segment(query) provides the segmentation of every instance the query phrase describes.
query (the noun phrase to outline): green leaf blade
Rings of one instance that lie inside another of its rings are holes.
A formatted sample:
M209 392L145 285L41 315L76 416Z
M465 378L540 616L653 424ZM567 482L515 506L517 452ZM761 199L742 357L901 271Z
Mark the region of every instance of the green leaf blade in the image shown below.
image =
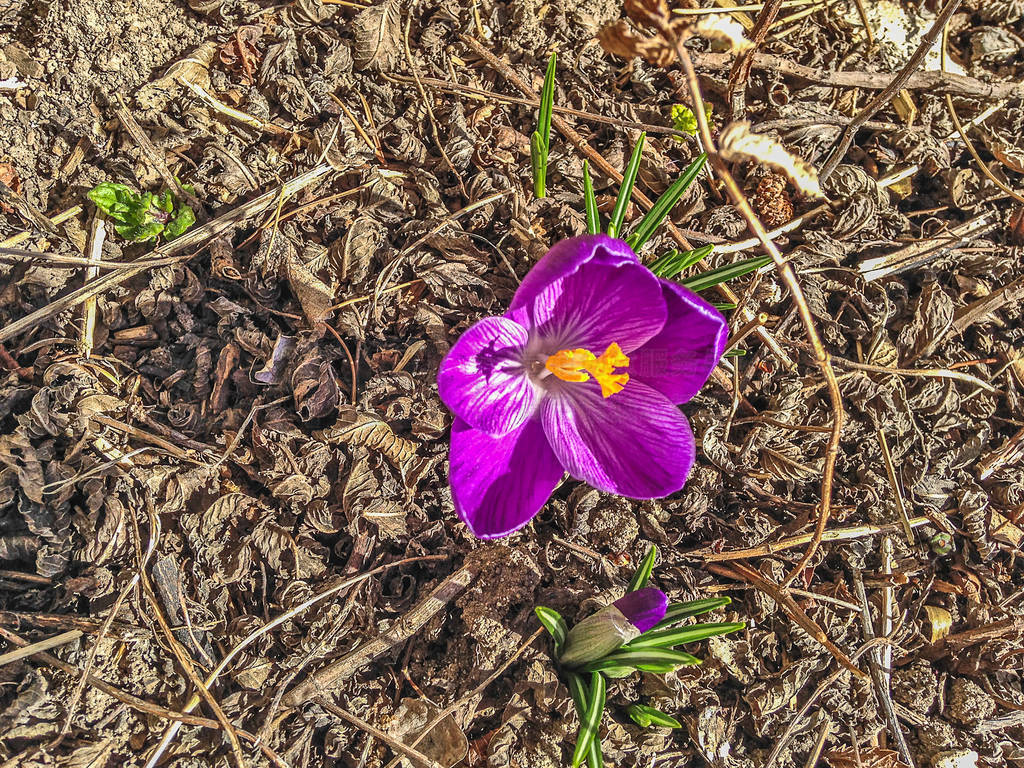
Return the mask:
M709 623L657 631L651 630L630 642L623 647L631 649L670 648L683 644L695 642L712 637L738 631L746 627L745 623L739 622Z
M544 606L536 606L534 610L539 620L546 630L552 635L554 642L556 654L560 653L568 634L567 624L558 612Z
M632 704L627 708L627 712L632 720L638 725L645 728L653 725L661 727L676 728L682 727L682 725L678 720L655 708L649 706L638 704Z
M546 176L547 172L550 146L550 130L553 107L556 56L553 52L549 59L541 95L538 116L538 128L531 136L531 163L533 175L535 196L539 199L546 197Z
M690 666L700 664L701 660L697 657L681 651L658 648L632 649L627 647L608 655L598 661L592 662L583 667L583 671L595 672L602 671L604 667L629 666L646 671L662 671L667 665L668 671L677 666Z
M587 230L588 234L595 235L600 233L600 227L599 214L591 176L589 166L589 161L584 159L583 169L584 191L584 199L586 216Z
M531 163L534 182L534 189L535 197L542 200L546 195L546 176L548 160L548 148L543 142L540 134L535 131L531 136Z
M686 618L704 614L731 604L731 598L727 597L705 598L681 603L669 604L664 618L649 631L657 631L671 626Z
M608 227L607 234L612 237L618 237L621 231L626 209L631 198L632 192L638 172L641 159L643 146L646 138L646 133L642 131L624 172L622 181Z
M572 760L572 768L578 768L591 749L591 745L597 737L599 727L604 708L606 696L606 682L603 676L598 672L592 672L590 681L589 694L586 703L585 714L581 720L581 725Z
M758 270L772 263L771 257L766 255L741 260L718 268L703 272L681 281L682 285L694 291L699 292Z
M642 246L654 233L678 202L697 176L705 166L707 159L706 153L702 153L683 173L658 199L653 206L642 219L630 237L631 247L635 250Z
M649 549L644 559L634 574L627 588L627 592L633 592L646 587L651 576L657 555L657 548L653 544Z
M581 676L575 673L569 673L569 687L578 717L582 723L585 717L587 702L590 696L589 688ZM602 768L603 764L599 739L595 738L592 742L586 758L588 768Z
M667 279L671 279L690 266L700 261L713 252L714 245L707 245L696 249L687 251L673 250L660 257L648 267L657 276Z

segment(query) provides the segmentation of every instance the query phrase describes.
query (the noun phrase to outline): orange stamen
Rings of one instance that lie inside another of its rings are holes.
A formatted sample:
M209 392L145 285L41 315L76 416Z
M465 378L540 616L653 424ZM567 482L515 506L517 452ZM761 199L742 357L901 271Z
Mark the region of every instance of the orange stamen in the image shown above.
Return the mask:
M622 351L617 343L612 343L599 358L587 349L562 350L548 357L545 364L546 369L560 379L569 382L586 382L592 375L600 384L603 397L607 398L623 389L629 378L629 373L616 373L614 368L623 368L629 365L629 358Z

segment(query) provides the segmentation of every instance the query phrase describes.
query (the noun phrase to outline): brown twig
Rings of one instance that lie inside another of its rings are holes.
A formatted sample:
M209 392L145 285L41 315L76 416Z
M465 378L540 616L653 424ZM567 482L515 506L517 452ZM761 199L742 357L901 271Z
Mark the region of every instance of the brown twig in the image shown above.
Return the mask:
M75 641L83 635L82 630L70 630L62 633L0 655L0 666L6 665L41 652L50 650Z
M762 46L772 25L775 21L782 6L782 0L766 0L749 35L751 46L740 53L734 61L728 80L728 91L732 114L732 121L745 120L745 91L753 63L752 59L758 48Z
M725 161L718 152L707 120L698 78L688 51L668 20L659 18L657 22L659 29L672 43L679 62L685 73L695 117L711 164L734 204L773 261L796 306L807 337L813 349L816 363L826 382L832 411L832 430L826 447L821 490L821 504L814 535L808 549L783 583L787 586L811 560L819 545L830 515L834 473L844 415L842 398L835 374L794 271L771 239L730 172Z
M185 674L213 713L227 736L238 768L245 768L246 763L237 732L219 703L205 686L186 650L175 636L166 618L152 587L147 571L149 557L155 548L160 529L160 522L151 499L147 498L146 505L149 521L149 545L144 556L141 550L141 542L138 523L133 514L131 518L135 534L138 563L138 574L141 578L142 590L161 630L171 650Z
M881 649L876 647L871 651L868 660L871 676L881 708L884 713L894 740L903 762L912 768L915 764L898 719L887 680L883 675L883 667ZM859 570L855 569L853 575L855 590L861 605L860 613L863 633L866 640L870 641L876 638L871 617L870 606L863 579Z
M772 768L782 751L796 733L806 714L824 692L849 670L841 668L827 678L819 685L794 716L783 735L774 746L765 764L765 768ZM851 660L855 661L865 653L883 644L892 643L886 638L879 637L869 641L862 646L852 655Z
M774 542L770 542L746 549L722 552L711 551L707 549L690 552L690 556L699 557L708 562L714 562L770 556L791 548L807 544L812 539L812 534L803 534ZM898 524L888 524L886 525L863 525L826 531L822 538L823 541L845 541L898 531L902 527ZM931 523L930 519L924 515L909 520L911 527L915 528Z
M193 193L184 188L177 178L170 170L163 155L153 144L144 130L131 113L126 104L121 94L117 94L115 104L115 115L143 153L147 157L163 180L166 186L174 190L179 197L183 198L199 213L205 212L205 206Z
M921 91L926 91L933 95L948 94L981 100L1024 99L1024 83L1009 81L990 83L967 76L936 71L913 72L907 81L901 84L901 89ZM886 88L893 76L888 73L881 73L850 71L830 71L799 64L780 56L758 52L753 58L753 68L759 71L769 71L798 78L805 81L838 88L880 90ZM728 53L700 52L693 51L692 57L696 65L703 70L729 70L734 56Z
M322 164L283 184L278 188L241 205L201 226L194 228L172 241L157 247L151 254L158 258L148 258L142 261L126 264L122 268L101 277L0 329L0 343L21 334L60 312L78 306L91 296L97 295L154 266L188 260L195 255L206 241L235 228L250 217L256 215L275 203L280 195L286 192L292 194L308 186L333 170L329 164Z
M201 727L217 730L221 727L217 720L175 711L142 699L124 691L102 679L90 674L86 678L89 684L105 694L135 710L151 716ZM63 661L48 653L37 651L33 653L32 658L73 677L82 674L81 668ZM251 733L240 729L237 734L248 742L259 746L266 756L279 768L289 768L287 763L264 743ZM7 629L0 626L0 636L17 646L24 647L29 646L29 642Z
M437 714L433 720L421 731L409 746L415 747L441 722L447 717L453 714L464 702L482 694L485 689L508 669L545 630L541 628L533 633L510 657L473 690ZM385 768L397 768L398 759L391 761Z
M60 731L51 743L51 747L58 745L70 730L76 710L83 694L104 638L123 603L140 579L141 569L145 567L155 548L156 542L154 537L150 542L144 554L140 554L138 565L140 569L131 577L118 594L113 604L108 611L106 616L89 651L83 668L66 709L66 715Z
M929 29L922 37L918 47L902 69L853 119L844 131L831 155L819 171L819 179L823 180L828 178L845 156L851 145L855 135L862 125L887 104L905 86L933 46L952 15L960 5L961 0L948 0Z
M386 744L395 751L399 752L409 759L427 768L445 768L440 763L426 755L396 739L355 715L335 705L322 696L318 696L314 701L327 711L357 727Z
M466 589L478 573L478 567L474 565L466 565L446 578L425 598L380 635L360 645L338 660L316 671L282 698L282 705L289 709L297 707L317 695L329 690L379 656L410 637L450 601Z
M240 652L274 628L298 615L310 607L337 593L386 570L416 562L446 559L448 555L423 555L411 557L376 567L359 575L344 579L340 582L294 606L249 634L231 649L202 683L204 688L209 689ZM180 729L181 721L175 721L165 732L159 744L146 762L147 768L154 768L158 763ZM202 699L198 694L193 694L184 708L186 714L192 712Z
M55 226L76 216L82 212L82 207L77 205L47 219L51 225ZM11 248L31 238L35 234L31 231L22 231L0 242L0 248Z
M413 7L407 11L403 32L403 50L409 67L411 71L423 104L427 109L432 137L442 157L455 177L465 199L471 199L460 174L449 157L439 136L437 129L437 121L433 111L431 100L422 86L419 82L419 71L411 52L409 42L410 29L413 12Z
M457 82L424 77L420 77L419 82L424 86L457 94L478 97L482 99L525 106L535 109L539 108L540 102L539 98L511 96L480 88L461 84ZM593 122L646 132L650 134L664 134L673 135L685 140L689 138L688 134L669 126L657 125L601 115L596 113L553 104L552 112L585 119ZM415 83L415 79L408 76L393 74L382 74L384 79L402 83Z
M757 570L739 562L734 562L728 567L716 564L709 565L708 570L720 575L752 584L772 599L792 621L802 628L812 638L821 645L845 668L860 678L867 676L856 666L851 658L831 640L818 624L811 619L788 593L785 585L778 585L768 580Z

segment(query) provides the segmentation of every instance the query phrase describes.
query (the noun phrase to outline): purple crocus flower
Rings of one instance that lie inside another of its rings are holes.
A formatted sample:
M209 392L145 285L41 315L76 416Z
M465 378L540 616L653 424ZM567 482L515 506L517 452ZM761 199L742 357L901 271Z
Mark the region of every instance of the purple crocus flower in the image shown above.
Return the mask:
M682 488L695 458L695 444L689 424L677 406L693 397L704 384L725 349L727 322L711 305L684 287L654 276L625 242L601 234L564 239L551 248L523 280L504 316L484 318L466 330L440 365L438 394L454 414L450 451L450 482L456 512L478 538L499 538L521 528L536 515L566 472L600 490L635 498L660 498Z
M664 618L667 608L667 596L657 588L647 587L629 593L573 626L569 632L558 660L569 666L577 666L602 658L613 651L651 629Z

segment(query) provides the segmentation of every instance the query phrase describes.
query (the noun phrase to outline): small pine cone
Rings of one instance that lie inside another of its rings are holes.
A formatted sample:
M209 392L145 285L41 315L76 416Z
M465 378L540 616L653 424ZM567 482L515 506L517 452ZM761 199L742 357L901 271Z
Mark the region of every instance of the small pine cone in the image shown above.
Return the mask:
M786 223L792 219L794 211L793 206L786 189L786 180L778 174L771 173L761 178L750 202L764 224L769 228L774 228Z

